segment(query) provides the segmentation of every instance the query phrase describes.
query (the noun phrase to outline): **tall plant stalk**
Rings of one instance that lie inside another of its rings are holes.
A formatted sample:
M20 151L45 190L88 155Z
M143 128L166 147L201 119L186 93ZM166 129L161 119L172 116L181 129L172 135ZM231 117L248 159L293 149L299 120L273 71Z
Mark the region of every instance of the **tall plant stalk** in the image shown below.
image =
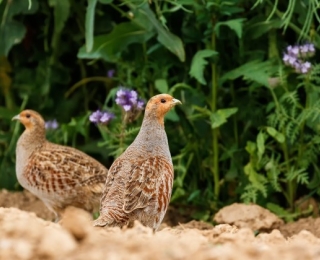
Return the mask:
M213 140L212 138L213 158L213 164L212 168L214 183L214 195L216 200L220 199L219 198L220 188L219 166L219 149L218 138L219 128L216 128L212 129L212 134ZM211 63L212 90L211 99L211 112L214 113L217 109L217 103L218 81L218 76L216 63ZM213 30L211 37L211 49L215 51L216 49L216 35L214 31ZM212 28L214 28L216 21L215 17L213 17L212 22Z
M294 202L296 195L298 183L296 178L295 178L288 183L288 194L290 199L289 204L292 210L294 206ZM298 150L298 158L296 161L296 167L299 167L298 163L301 162L304 151L304 139L305 125L305 121L301 124L300 131L300 138L299 142L300 144ZM306 111L310 108L310 84L309 79L310 78L306 77L304 86L305 86L306 97L305 106L303 109Z

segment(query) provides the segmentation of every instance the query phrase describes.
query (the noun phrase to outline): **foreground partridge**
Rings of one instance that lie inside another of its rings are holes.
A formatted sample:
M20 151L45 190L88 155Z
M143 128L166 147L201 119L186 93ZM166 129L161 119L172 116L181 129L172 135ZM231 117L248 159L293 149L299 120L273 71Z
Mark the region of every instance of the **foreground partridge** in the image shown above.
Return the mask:
M177 104L181 104L180 101L167 94L160 94L151 98L147 104L143 121L140 131L134 141L121 156L116 159L110 168L102 198L101 197L100 216L94 223L95 226L120 226L131 225L135 220L139 220L142 224L152 228L155 232L162 221L167 209L171 196L174 175L173 166L166 133L164 127L164 117L167 112Z
M68 206L73 206L81 208L91 212L98 210L101 196L107 176L107 169L97 161L80 151L73 148L52 143L46 140L46 136L45 122L39 113L31 110L24 110L12 120L18 120L25 126L25 130L18 140L16 148L16 172L19 183L26 189L41 199L48 208L53 211L58 219L64 209Z

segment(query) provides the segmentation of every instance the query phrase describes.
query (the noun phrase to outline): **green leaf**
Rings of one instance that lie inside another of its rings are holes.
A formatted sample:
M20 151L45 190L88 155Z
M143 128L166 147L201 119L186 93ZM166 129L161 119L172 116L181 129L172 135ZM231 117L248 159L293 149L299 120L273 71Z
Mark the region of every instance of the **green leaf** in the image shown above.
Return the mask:
M12 18L16 15L19 14L34 14L38 9L39 5L37 0L32 0L32 4L30 10L28 1L24 0L15 0L13 1L7 1L4 4L3 8L6 8L6 14L3 13L2 20L4 22L11 19Z
M230 29L234 30L240 40L242 36L242 32L243 22L247 19L243 18L239 18L237 19L230 20L223 22L218 22L215 26L214 30L217 34L219 38L219 34L220 28L222 25L228 26Z
M130 44L135 43L141 43L145 42L152 37L154 33L146 30L138 26L131 22L125 22L115 26L112 32L108 34L97 36L94 39L94 44L91 52L87 52L84 46L80 48L78 54L78 58L87 59L99 59L101 58L109 62L116 62L120 56L122 51L124 51Z
M70 10L70 4L69 0L49 0L49 6L54 7L54 30L51 42L51 45L54 50L57 50L61 33L69 16Z
M257 195L257 190L250 182L249 184L245 186L244 190L241 195L240 197L243 202L247 204L252 203L250 202L256 203L258 194Z
M156 79L155 82L155 88L161 93L167 93L169 88L168 85L167 80L165 79Z
M295 217L297 217L297 213L290 213L280 206L276 204L272 203L267 203L266 206L271 212L275 213L278 217L283 218L284 218L286 222L290 222L294 220Z
M280 143L283 143L285 141L285 137L282 133L278 132L275 128L271 127L267 127L266 130L269 135L275 139Z
M194 190L189 196L187 200L189 202L193 201L193 200L201 195L201 190L197 189L198 190Z
M180 198L181 197L182 197L187 193L181 188L179 187L174 190L176 191L174 191L172 196L170 202L172 202Z
M220 79L220 80L219 84L223 84L226 80L234 80L237 78L242 76L244 79L248 79L252 81L256 82L264 86L269 87L269 79L271 74L273 73L272 68L275 68L274 67L270 61L263 62L259 60L254 60L249 62L248 62L241 66L224 74Z
M257 141L258 155L259 161L261 160L262 156L263 155L265 150L265 147L264 142L265 144L264 133L261 131L260 131L257 137Z
M260 22L256 22L248 26L246 26L246 35L249 35L250 39L256 39L269 32L273 29L275 28L277 29L281 28L282 23L283 23L282 19L278 18L276 18L270 21L266 21L264 20Z
M171 95L173 95L175 92L176 91L179 89L180 90L182 89L192 91L194 90L191 86L186 84L187 83L178 83L176 84L170 88L169 93Z
M211 114L211 126L213 129L219 127L223 124L227 122L227 118L234 114L238 111L238 108L227 108L225 109L220 109L215 112Z
M139 12L143 13L147 17L149 21L154 27L158 34L157 40L162 44L170 51L176 55L180 60L182 62L186 61L185 60L185 53L182 41L179 37L166 30L162 25L157 19L154 13L150 8L148 3L144 3L146 4L141 5L139 11Z
M196 78L198 82L199 82L204 85L206 84L206 81L203 74L204 74L204 70L205 66L209 63L204 59L212 56L217 54L219 53L213 50L205 49L207 50L201 50L197 52L194 56L192 60L191 67L189 73L190 76Z
M244 13L245 9L237 6L230 6L230 4L226 4L224 5L222 4L219 9L219 13L223 15L231 16L238 13ZM226 2L227 3L229 2L227 1L223 1L222 3ZM238 2L236 1L238 0L234 1L234 2Z
M199 111L202 115L207 116L211 116L211 111L208 109L204 107L196 106L198 105L194 105L191 107L193 107L195 111Z
M98 0L88 0L88 4L86 13L85 26L85 31L86 47L86 51L89 52L91 51L93 47L94 29L94 28L95 8Z
M246 150L251 156L255 154L256 150L256 143L255 143L251 141L247 141L247 144L245 148Z
M99 0L100 3L105 4L109 4L113 2L113 0Z
M281 192L281 186L279 182L280 168L277 160L274 159L274 155L273 153L266 164L265 163L264 169L266 170L267 174L267 178L268 178L271 185L275 191Z
M9 52L9 51L12 47L14 45L21 42L21 41L24 37L26 30L24 26L20 23L15 21L10 21L9 23L8 21L4 27L0 29L0 56L7 56Z
M170 110L166 115L166 117L165 118L169 120L174 122L178 122L179 121L179 117L175 111L176 110Z
M13 1L6 1L1 4L0 9L0 13L2 14L1 18L0 35L0 56L7 56L11 48L16 44L20 43L24 37L26 30L23 24L17 21L13 20L13 16L20 14L32 14L36 12L38 8L38 1L34 0L30 9L29 10L29 5L28 1L24 0L17 0Z
M64 27L65 23L69 16L70 7L70 3L69 0L49 0L49 6L54 7L54 33L56 34L60 34Z
M253 166L251 162L248 163L248 164L244 166L244 171L246 175L248 175L249 180L255 188L261 192L264 197L267 197L267 189L265 185L267 183L267 179L262 175L257 173Z

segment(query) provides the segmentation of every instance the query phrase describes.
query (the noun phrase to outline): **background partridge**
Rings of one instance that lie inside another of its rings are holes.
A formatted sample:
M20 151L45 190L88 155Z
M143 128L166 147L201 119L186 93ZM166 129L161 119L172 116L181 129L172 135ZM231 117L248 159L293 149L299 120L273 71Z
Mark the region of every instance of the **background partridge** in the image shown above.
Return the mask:
M25 126L25 130L18 140L16 148L16 172L17 178L22 187L28 190L42 200L48 208L54 212L58 218L66 206L73 206L81 208L91 212L99 210L99 204L106 179L108 170L99 162L80 151L73 148L52 143L46 140L46 135L45 122L40 114L31 110L24 110L12 120L18 120Z
M173 166L166 133L164 127L164 116L171 108L177 104L181 104L180 101L167 94L160 94L151 98L147 104L144 117L140 131L134 141L121 156L116 159L110 168L102 198L101 197L100 216L94 223L95 226L118 226L131 225L134 220L139 220L143 225L151 227L155 232L159 226L166 212L171 196L174 175Z

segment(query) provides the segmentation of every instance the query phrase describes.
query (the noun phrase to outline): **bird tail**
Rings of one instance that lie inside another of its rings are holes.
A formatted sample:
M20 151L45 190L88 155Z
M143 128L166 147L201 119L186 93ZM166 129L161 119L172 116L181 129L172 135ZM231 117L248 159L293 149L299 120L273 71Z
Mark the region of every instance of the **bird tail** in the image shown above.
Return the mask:
M93 226L98 227L103 227L108 225L108 221L103 217L101 216L94 221L93 222Z
M97 219L93 222L93 226L98 226L100 227L109 226L110 222L110 220L106 218L105 217L100 215L98 219Z
M115 226L121 227L124 225L126 225L128 221L129 220L127 215L126 214L122 214L121 209L120 211L118 207L116 208L114 207L110 208L109 206L109 208L102 210L100 208L100 216L94 221L93 225L96 226L102 227L106 226L111 227L117 227Z

